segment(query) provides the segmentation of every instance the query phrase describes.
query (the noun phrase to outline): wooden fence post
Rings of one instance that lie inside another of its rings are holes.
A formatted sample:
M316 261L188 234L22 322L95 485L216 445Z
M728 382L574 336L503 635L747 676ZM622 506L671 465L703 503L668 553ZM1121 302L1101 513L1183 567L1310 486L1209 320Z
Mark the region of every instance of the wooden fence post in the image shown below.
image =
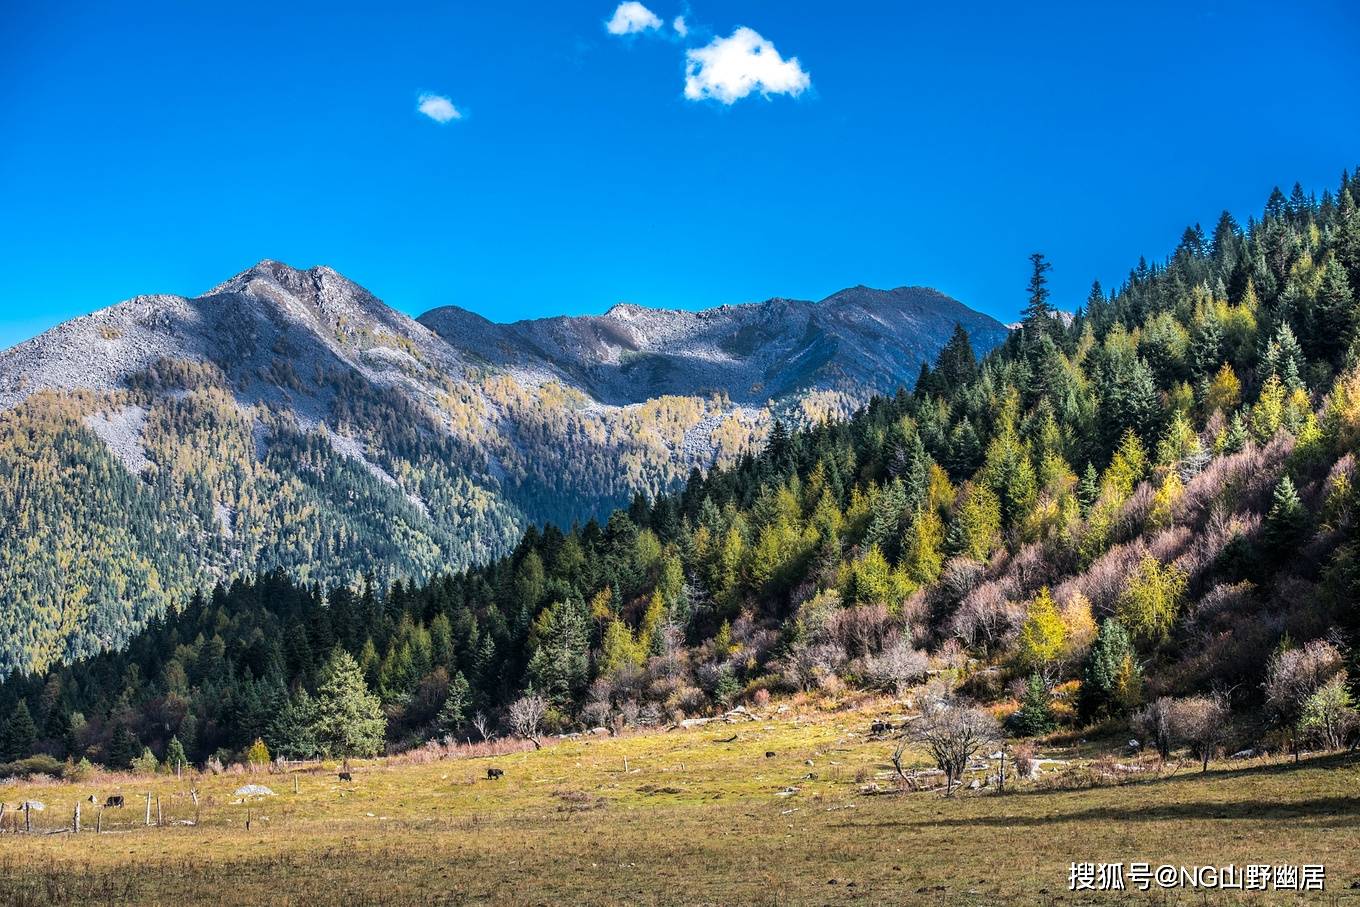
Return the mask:
M145 796L145 818L144 823L148 828L151 824L151 809L152 795L148 792Z
M81 802L77 800L74 807L73 826L73 832L79 834L81 830Z
M156 796L156 824L159 828L163 823L161 804L161 800L158 793Z
M199 802L199 798L197 789L191 789L190 794L195 810L194 824L196 828L199 824L200 815Z
M99 807L97 810L96 819L96 834L102 834L102 818L103 808Z
M24 811L25 831L26 833L31 832L31 807L29 801L25 801L23 805Z

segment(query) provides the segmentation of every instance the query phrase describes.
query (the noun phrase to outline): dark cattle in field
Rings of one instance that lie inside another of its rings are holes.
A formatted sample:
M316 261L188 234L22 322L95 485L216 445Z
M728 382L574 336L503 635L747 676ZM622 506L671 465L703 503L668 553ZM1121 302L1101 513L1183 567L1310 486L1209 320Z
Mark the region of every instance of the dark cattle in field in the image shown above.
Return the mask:
M773 751L765 751L765 758L772 758L776 756L776 753Z
M491 780L497 780L501 778L504 773L502 769L492 767L487 769L487 777Z
M123 808L125 805L125 801L123 795L116 795L110 796L105 800L104 808Z
M352 782L352 776L350 772L340 772L338 776L340 781L345 782Z

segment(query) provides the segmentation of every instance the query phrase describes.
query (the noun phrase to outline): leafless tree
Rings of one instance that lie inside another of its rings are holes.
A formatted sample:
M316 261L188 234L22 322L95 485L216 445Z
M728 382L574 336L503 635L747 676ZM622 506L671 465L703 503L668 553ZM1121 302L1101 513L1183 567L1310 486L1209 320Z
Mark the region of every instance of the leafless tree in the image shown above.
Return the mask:
M528 693L510 705L507 715L509 725L514 735L530 740L536 749L541 748L540 736L542 722L547 709L547 702L541 695Z
M991 714L971 703L949 694L928 695L922 706L922 714L907 726L905 741L925 749L937 765L946 775L946 796L952 796L955 783L961 780L971 759L986 746L996 743L1002 737L999 726Z
M1299 757L1299 727L1307 701L1313 694L1344 669L1340 651L1326 640L1313 640L1301 648L1280 651L1273 655L1267 667L1267 677L1264 685L1267 703L1278 721L1289 730L1296 763Z
M1132 729L1144 742L1154 744L1163 759L1169 758L1173 744L1172 725L1173 698L1164 696L1145 705L1132 715L1130 723Z
M874 685L890 691L899 697L914 683L925 677L928 667L928 659L924 652L912 648L907 639L897 636L890 640L881 653L866 658L864 664L866 678Z
M483 712L479 711L473 716L471 722L472 726L478 733L482 741L489 741L491 738L491 725L489 717Z
M1173 736L1183 741L1201 761L1202 771L1207 771L1208 762L1222 745L1231 730L1231 713L1225 697L1220 694L1209 696L1194 696L1176 700L1171 709L1171 724Z

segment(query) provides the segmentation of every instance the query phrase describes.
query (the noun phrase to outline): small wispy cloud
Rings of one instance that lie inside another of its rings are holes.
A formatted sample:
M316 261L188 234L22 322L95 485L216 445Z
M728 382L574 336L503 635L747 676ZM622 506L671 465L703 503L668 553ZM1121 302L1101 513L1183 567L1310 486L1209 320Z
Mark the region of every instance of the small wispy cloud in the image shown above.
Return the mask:
M627 0L619 4L612 16L605 24L606 30L613 35L629 35L662 28L662 20L641 3L634 0Z
M463 114L457 109L448 97L431 93L423 93L418 98L417 111L438 123L443 124L462 118Z
M687 37L689 33L689 28L683 15L681 16L676 16L673 21L672 26L677 35L682 38Z
M684 96L693 101L711 99L730 105L756 91L766 97L777 94L799 95L811 85L810 77L796 57L782 58L772 43L750 28L740 26L728 38L716 38L706 46L688 50Z

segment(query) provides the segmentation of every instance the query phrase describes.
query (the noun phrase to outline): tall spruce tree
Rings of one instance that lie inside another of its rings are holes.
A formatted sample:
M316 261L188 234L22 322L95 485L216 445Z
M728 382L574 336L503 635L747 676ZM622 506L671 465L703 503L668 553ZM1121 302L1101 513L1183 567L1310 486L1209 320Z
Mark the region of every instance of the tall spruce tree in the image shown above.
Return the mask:
M0 732L0 761L12 761L32 755L37 736L37 728L25 701L20 700L6 720Z
M1042 253L1036 252L1029 256L1031 264L1031 275L1028 287L1028 301L1022 315L1024 327L1027 338L1033 340L1048 333L1052 326L1052 309L1049 303L1050 293L1048 286L1047 272L1051 270L1051 266Z
M312 732L321 751L327 756L340 758L374 756L382 750L387 723L380 701L369 689L357 663L347 651L336 649L321 670L316 699Z

